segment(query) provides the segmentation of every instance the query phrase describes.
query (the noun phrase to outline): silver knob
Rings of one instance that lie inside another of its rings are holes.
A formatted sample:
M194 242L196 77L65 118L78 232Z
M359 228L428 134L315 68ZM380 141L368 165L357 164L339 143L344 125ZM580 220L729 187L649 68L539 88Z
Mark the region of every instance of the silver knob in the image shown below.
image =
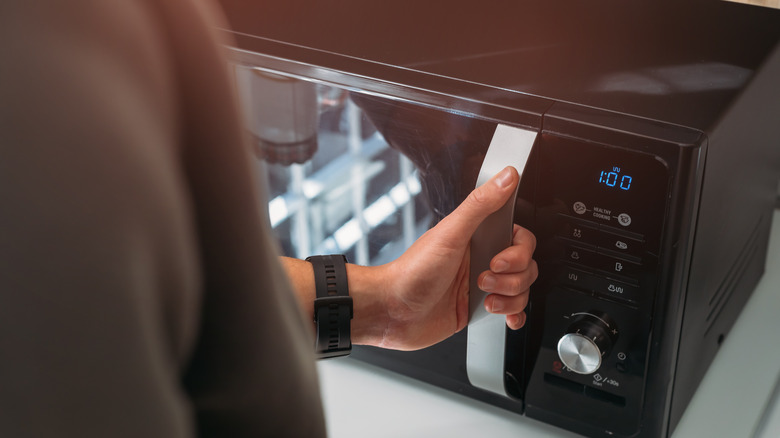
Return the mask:
M591 374L597 371L602 363L602 359L611 349L617 340L618 330L614 321L603 312L591 310L587 312L581 312L570 315L571 324L559 341L557 347L558 355L565 366L573 372L581 374Z
M598 370L601 365L602 359L602 353L594 341L581 334L575 333L568 333L560 339L557 346L558 354L563 364L575 373L584 374L591 374Z

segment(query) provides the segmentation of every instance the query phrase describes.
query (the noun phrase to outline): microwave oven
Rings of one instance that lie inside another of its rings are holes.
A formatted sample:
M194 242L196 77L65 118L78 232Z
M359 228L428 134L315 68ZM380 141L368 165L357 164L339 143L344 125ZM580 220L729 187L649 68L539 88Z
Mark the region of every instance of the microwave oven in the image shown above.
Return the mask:
M540 276L532 287L525 328L514 332L493 320L487 330L477 324L432 347L410 353L355 346L353 357L589 437L663 437L671 434L708 367L763 272L768 236L780 177L780 11L719 1L653 2L575 2L523 1L483 4L468 2L250 1L222 0L230 24L231 54L249 128L268 180L270 219L286 253L300 258L316 253L347 253L352 262L379 264L402 252L419 234L449 212L472 190L485 167L516 163L523 172L516 199L502 213L535 233ZM498 227L498 236L478 235L471 246L507 235L509 229Z

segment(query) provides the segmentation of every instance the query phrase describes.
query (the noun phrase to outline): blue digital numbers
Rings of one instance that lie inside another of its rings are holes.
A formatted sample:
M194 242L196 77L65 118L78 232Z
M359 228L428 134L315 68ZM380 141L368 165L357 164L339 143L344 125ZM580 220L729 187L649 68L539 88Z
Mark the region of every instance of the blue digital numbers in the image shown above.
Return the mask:
M600 172L599 183L611 187L617 187L622 190L628 191L630 189L633 177L624 174L620 174L621 170L620 167L615 166L610 170L603 170Z

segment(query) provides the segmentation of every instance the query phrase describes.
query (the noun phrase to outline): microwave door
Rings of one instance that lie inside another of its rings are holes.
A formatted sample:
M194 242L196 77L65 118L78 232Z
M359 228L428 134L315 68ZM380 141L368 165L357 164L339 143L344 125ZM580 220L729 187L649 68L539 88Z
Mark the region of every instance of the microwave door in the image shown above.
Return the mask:
M540 126L512 122L514 126L404 99L395 99L256 68L236 66L236 75L260 173L264 176L270 223L284 255L302 259L313 254L345 254L350 262L365 265L380 265L396 259L420 236L456 208L474 188L511 164L522 177L516 193L500 211L489 217L475 233L472 245L470 283L470 326L437 345L414 352L389 351L361 345L353 350L353 357L418 378L437 381L441 387L451 388L518 412L522 410L525 329L516 332L506 329L505 316L489 314L483 307L485 294L475 286L480 272L488 269L491 258L511 243L514 222L529 228L533 218L534 164L525 165L536 153Z

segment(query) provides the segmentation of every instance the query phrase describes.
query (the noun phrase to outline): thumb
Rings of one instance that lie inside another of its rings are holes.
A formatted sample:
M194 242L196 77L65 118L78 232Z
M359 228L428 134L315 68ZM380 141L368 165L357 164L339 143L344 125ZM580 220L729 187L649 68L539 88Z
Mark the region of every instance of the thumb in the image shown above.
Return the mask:
M466 239L466 243L483 220L498 210L508 201L510 196L514 194L514 190L519 181L518 171L513 166L508 166L485 183L474 189L462 203L448 216L439 224L446 230L441 230L454 239Z

